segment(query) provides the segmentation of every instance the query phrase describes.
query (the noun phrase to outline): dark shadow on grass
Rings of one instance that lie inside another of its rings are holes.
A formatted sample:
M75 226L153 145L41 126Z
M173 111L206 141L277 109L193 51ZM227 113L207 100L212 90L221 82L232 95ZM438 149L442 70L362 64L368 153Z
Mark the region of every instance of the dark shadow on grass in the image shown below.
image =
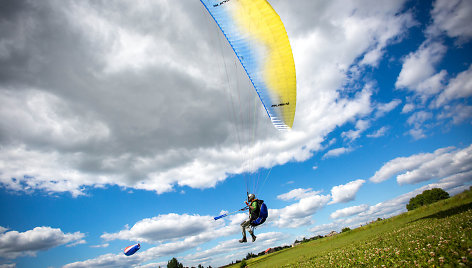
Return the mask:
M411 222L415 222L424 219L440 219L458 214L465 212L471 209L472 209L472 203L467 203L469 204L466 204L448 209L443 211L438 212L434 214L427 216L411 221Z

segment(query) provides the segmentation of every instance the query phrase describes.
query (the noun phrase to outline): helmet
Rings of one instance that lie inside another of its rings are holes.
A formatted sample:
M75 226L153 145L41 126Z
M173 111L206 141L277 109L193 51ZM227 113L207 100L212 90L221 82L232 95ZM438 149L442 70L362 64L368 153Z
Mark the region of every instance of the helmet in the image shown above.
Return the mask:
M253 201L255 199L255 195L251 193L252 194L248 194L248 201Z

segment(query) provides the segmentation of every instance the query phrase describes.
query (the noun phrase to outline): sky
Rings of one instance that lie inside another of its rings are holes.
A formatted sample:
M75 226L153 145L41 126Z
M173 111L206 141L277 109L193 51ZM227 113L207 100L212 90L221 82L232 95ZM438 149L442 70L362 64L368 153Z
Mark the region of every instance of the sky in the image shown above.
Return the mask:
M260 104L255 102L253 110L240 107L237 113L257 121L257 134L250 136L248 126L235 120L230 108L237 90L244 98L255 99L255 93L229 45L200 1L144 0L140 1L2 0L0 14L0 202L0 267L160 267L174 256L186 266L219 266L272 247L292 244L295 240L340 230L345 227L355 228L378 218L385 218L405 212L409 199L427 189L439 187L454 195L470 187L472 180L472 3L466 0L404 1L376 0L342 1L269 1L284 23L293 52L297 78L297 105L293 129L281 132L275 129ZM244 207L248 178L256 169L260 183L256 194L269 207L269 218L256 232L257 242L237 243L241 236L240 223L248 217L243 211L216 221L212 217ZM129 257L122 253L124 247L140 242L141 250Z

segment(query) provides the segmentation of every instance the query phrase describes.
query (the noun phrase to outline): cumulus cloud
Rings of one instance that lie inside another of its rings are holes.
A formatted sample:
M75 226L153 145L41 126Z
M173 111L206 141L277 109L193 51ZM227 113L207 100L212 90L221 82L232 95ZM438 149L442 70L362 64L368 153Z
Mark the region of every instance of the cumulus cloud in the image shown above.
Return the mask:
M364 204L365 205L354 206L341 209L337 210L334 212L330 214L330 217L334 219L340 218L343 217L347 217L358 214L365 211L369 208L369 206Z
M422 139L427 137L423 129L419 128L413 128L415 129L411 129L406 133L412 136L414 140L417 140Z
M463 122L472 118L472 106L462 104L458 104L458 105L444 107L443 111L438 115L438 119L448 119L452 118L452 123L457 125Z
M399 157L389 161L382 166L369 180L375 183L379 183L386 180L403 171L408 170L412 170L420 166L423 162L430 161L437 155L440 155L448 152L452 150L452 146L447 148L442 148L437 150L433 153L418 154L408 157Z
M472 65L470 65L468 69L460 73L454 78L450 80L447 86L439 95L435 101L434 106L439 107L452 100L462 98L466 98L472 96Z
M256 118L261 123L256 142L244 146L250 135L241 135L242 145L238 144L233 129L247 130L228 115L228 96L220 85L232 88L242 79L227 79L221 58L234 58L232 50L224 41L222 47L215 47L222 34L199 2L185 3L166 1L136 3L123 0L111 6L98 2L85 2L48 0L40 3L23 2L10 8L0 25L3 30L0 45L0 101L4 104L0 109L1 168L0 183L5 187L20 191L70 192L75 196L83 194L88 187L112 185L165 193L181 186L209 188L226 179L229 174L238 174L262 167L267 168L292 161L304 161L320 150L325 136L336 128L372 113L372 88L366 87L344 96L343 89L349 68L354 64L375 66L382 58L387 45L400 39L412 22L411 13L402 11L403 1L376 1L360 5L338 1L323 3L295 3L273 2L274 7L283 19L290 38L297 67L297 116L292 132L280 134L271 126L260 106ZM243 77L242 94L251 104L256 96L249 81ZM247 165L247 152L254 152L253 166ZM229 73L244 73L239 66ZM223 57L215 57L215 50L223 51ZM240 112L251 114L244 106ZM307 13L309 19L300 18Z
M434 23L429 31L436 35L443 31L450 37L462 39L468 40L472 37L472 30L470 26L472 22L472 19L470 15L472 12L472 5L470 1L464 0L438 0L433 3L433 9L431 13Z
M408 103L404 105L402 109L402 113L408 113L414 110L415 109L415 105L411 103Z
M298 189L291 190L290 192L283 194L277 196L278 199L286 201L293 200L291 199L297 200L320 193L320 191L312 191L312 188L305 189L301 188L296 188Z
M407 120L407 122L410 126L411 125L415 126L415 128L419 128L425 121L432 118L432 113L430 112L423 111L419 111L410 116Z
M416 52L410 53L404 60L401 72L400 73L395 84L396 88L406 88L415 92L421 95L431 95L438 92L440 88L430 86L438 84L433 82L443 77L432 78L435 74L435 66L443 57L447 49L445 46L440 43L435 42L425 41Z
M106 233L101 236L104 239L108 241L117 239L135 241L141 241L151 243L157 243L168 240L179 239L196 235L221 227L222 227L223 221L214 221L212 217L208 216L191 215L185 214L182 215L171 213L172 214L160 215L156 217L143 219L136 223L131 228L127 228L116 233Z
M394 109L399 105L403 102L402 101L398 99L395 99L390 102L386 103L382 103L378 104L376 108L375 117L378 118L383 116Z
M351 152L354 149L350 148L340 147L341 148L337 148L329 150L328 152L323 155L322 159L325 159L339 156L340 155Z
M411 184L434 179L439 179L468 172L472 169L472 145L471 145L463 149L454 149L453 147L441 148L432 153L428 153L413 155L409 157L401 157L391 160L382 166L369 180L376 183L384 181L396 175L397 182L400 184Z
M345 203L354 200L356 195L360 188L365 182L365 180L359 179L358 180L352 181L346 184L342 185L334 186L331 190L332 201L328 204L341 203Z
M341 133L341 136L344 137L344 138L352 141L358 139L363 132L370 127L370 122L366 120L359 120L356 122L355 129L356 130L351 130Z
M229 174L238 174L262 167L267 168L293 161L304 161L320 150L325 136L339 126L355 121L372 112L372 88L366 87L344 96L343 88L348 70L361 56L365 59L361 64L374 65L380 60L388 44L401 38L413 20L409 12L401 13L403 1L385 1L359 5L332 0L318 8L316 3L295 3L274 2L274 7L283 18L291 41L298 72L297 113L293 131L281 134L272 127L261 107L256 109L260 128L257 140L250 144L244 143L252 135L241 135L241 145L237 140L233 129L247 130L228 114L228 96L220 85L233 88L242 79L226 79L222 58L233 58L233 51L224 41L222 47L214 47L221 35L217 27L199 2L185 3L166 1L137 3L121 0L111 7L99 2L50 1L33 4L24 2L11 8L0 26L5 29L0 47L0 99L3 105L0 115L2 173L0 177L2 186L21 191L42 190L49 192L71 192L75 196L83 194L89 186L115 185L164 193L181 186L209 188L226 179ZM243 78L241 83L242 97L252 100L243 103L252 103L256 96L249 81ZM299 14L309 11L311 19L301 23ZM247 165L247 152L254 152L253 166ZM214 57L215 50L223 51L222 57ZM240 66L229 73L243 73ZM244 106L240 112L251 114Z
M355 129L343 132L341 134L342 137L350 141L353 141L361 137L361 134L367 130L371 126L371 121L366 119L359 119L355 125ZM376 105L375 110L374 118L377 119L383 116L394 109L400 104L402 100L396 99L390 102L386 103L380 103ZM336 151L328 152L333 155L325 155L325 157L336 156L343 152L340 150ZM372 135L367 135L368 137L372 137ZM381 129L383 130L378 131L385 131L385 129ZM377 134L380 135L381 133Z
M92 248L105 248L109 247L109 243L103 243L105 244L94 245L89 246Z
M417 140L421 138L425 138L426 136L424 133L423 127L426 121L431 120L429 119L433 118L433 113L425 111L419 111L414 113L407 119L407 123L414 127L407 132L415 139Z
M472 146L470 146L462 150L458 150L440 155L438 155L430 161L423 163L415 169L407 171L397 176L397 182L400 184L412 184L433 179L439 179L457 174L460 174L472 170Z
M428 78L423 81L417 86L416 91L421 95L423 102L427 100L429 97L434 95L443 90L444 86L446 83L446 78L448 74L446 70L441 70L440 72Z
M294 228L306 225L312 224L313 222L312 216L320 209L326 205L330 201L331 196L327 195L315 195L317 194L302 198L296 203L285 207L280 209L269 209L269 213L270 217L268 218L267 222L272 224L278 227L285 228Z
M376 138L380 137L385 136L386 132L387 133L389 129L389 127L384 126L374 132L370 134L366 135L367 137L372 138Z
M79 232L71 233L65 233L60 230L62 229L47 227L35 227L34 229L23 232L13 231L8 231L4 228L2 228L3 231L0 235L0 257L8 259L14 259L21 256L35 256L40 251L45 251L58 246L70 244L85 243L84 239L85 234Z

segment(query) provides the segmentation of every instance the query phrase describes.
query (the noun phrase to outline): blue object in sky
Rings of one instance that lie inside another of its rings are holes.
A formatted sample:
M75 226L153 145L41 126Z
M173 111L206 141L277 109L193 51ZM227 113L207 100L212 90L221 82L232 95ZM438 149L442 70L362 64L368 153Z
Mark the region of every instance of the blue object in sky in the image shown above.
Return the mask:
M126 247L124 250L124 254L128 256L131 256L132 255L140 249L140 245L139 243L131 246Z

